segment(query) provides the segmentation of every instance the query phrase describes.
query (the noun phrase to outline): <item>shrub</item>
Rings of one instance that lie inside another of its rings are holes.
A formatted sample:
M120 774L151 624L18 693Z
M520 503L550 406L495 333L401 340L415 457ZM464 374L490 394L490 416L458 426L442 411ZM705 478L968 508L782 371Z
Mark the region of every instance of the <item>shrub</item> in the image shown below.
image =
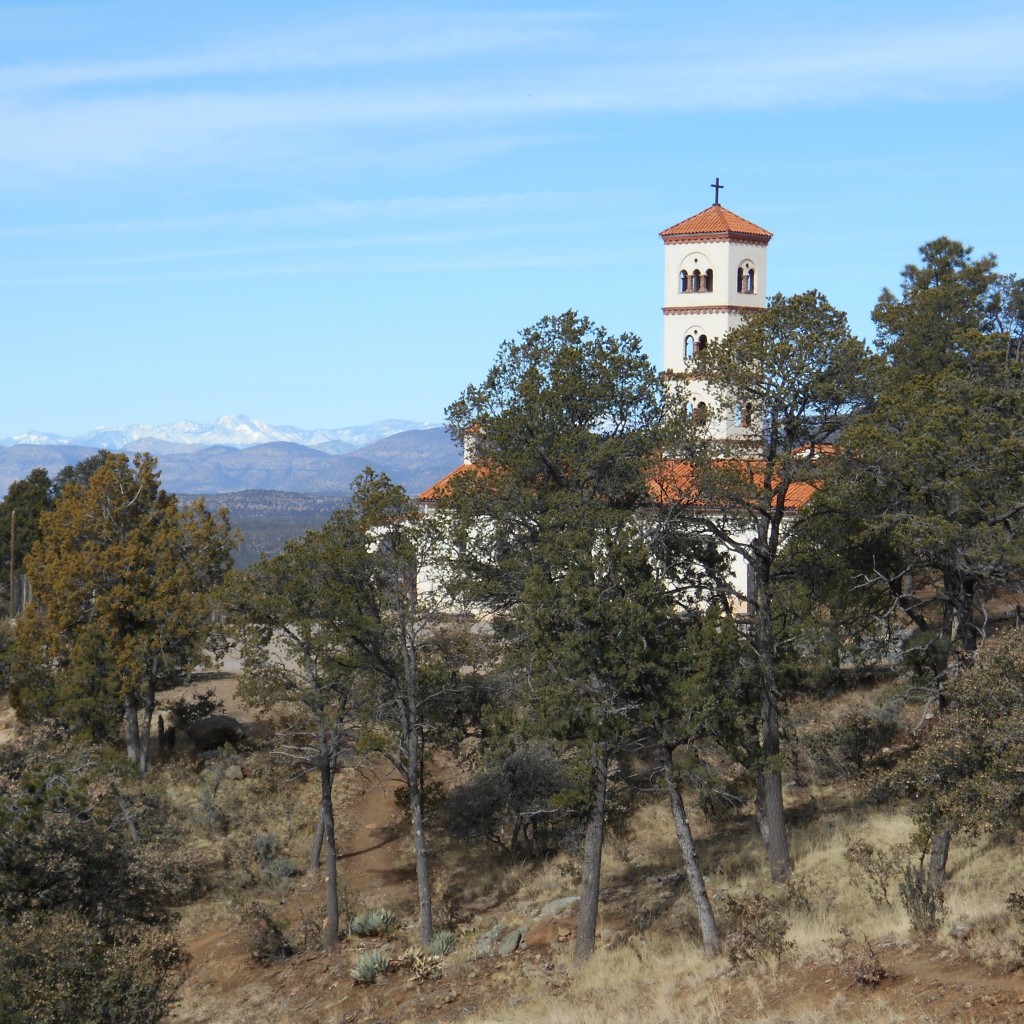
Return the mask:
M457 836L466 839L491 842L514 856L540 856L559 848L564 838L565 824L572 816L567 810L556 807L555 797L564 792L569 784L562 764L552 751L540 745L528 744L514 750L491 768L450 792L444 802L448 828Z
M855 840L849 844L845 852L846 859L863 881L864 889L871 900L878 906L892 906L889 896L889 887L899 872L900 868L910 849L907 845L899 845L886 849L877 848L864 840Z
M216 696L215 690L211 689L186 697L180 697L175 700L162 705L168 711L177 726L184 729L195 722L213 715L223 713L225 709L224 701Z
M245 922L247 929L250 949L254 958L263 963L280 962L292 955L293 950L285 935L281 923L273 919L265 907L255 905L245 914Z
M785 939L789 926L780 906L762 894L756 892L749 896L736 897L726 894L724 898L725 911L730 925L726 938L726 951L731 963L735 966L745 962L755 963L773 961L778 964L786 950L793 948L794 943Z
M258 869L264 876L273 881L277 881L297 876L300 872L294 862L288 857L282 854L282 844L279 838L273 833L265 832L256 835L253 839L253 848Z
M894 741L901 728L899 705L891 702L880 708L874 708L866 713L855 713L844 718L829 728L807 739L806 746L820 773L826 778L853 778L861 775L871 760Z
M128 927L104 931L78 913L54 912L23 914L0 930L0 1019L9 1024L156 1024L170 1014L181 979L178 968L186 959L173 940L155 929Z

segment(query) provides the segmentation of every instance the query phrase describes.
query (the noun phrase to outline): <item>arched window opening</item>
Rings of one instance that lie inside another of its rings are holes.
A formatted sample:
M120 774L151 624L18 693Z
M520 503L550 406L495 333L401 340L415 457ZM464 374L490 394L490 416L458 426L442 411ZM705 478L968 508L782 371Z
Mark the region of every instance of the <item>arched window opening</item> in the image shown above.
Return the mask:
M695 292L700 292L702 285L702 276L700 270L694 270L692 276L692 283L693 285L692 290Z
M754 268L751 267L748 271L747 276L747 289L748 293L753 294L755 290L755 273Z
M737 292L742 293L744 292L745 284L745 275L744 270L741 266L737 271Z
M702 425L707 423L708 417L708 410L705 402L702 401L697 403L694 413L694 418L696 423Z
M684 358L691 359L695 356L695 340L693 335L687 335L684 344Z
M704 290L708 292L713 292L713 271L709 268L704 275Z
M745 428L751 428L753 421L753 404L749 401L741 408L741 414L740 425Z
M707 335L701 334L697 340L694 353L695 358L700 358L706 350L708 342Z
M686 270L681 270L679 277L679 289L680 293L685 293L688 289L688 274Z

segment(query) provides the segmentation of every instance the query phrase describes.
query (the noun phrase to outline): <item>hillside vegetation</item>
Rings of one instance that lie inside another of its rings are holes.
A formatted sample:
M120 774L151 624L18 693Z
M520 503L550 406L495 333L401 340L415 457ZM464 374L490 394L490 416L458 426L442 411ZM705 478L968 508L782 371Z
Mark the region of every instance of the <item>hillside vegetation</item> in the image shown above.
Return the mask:
M712 434L707 409L689 408L685 380L657 373L633 334L615 336L573 311L544 318L501 346L491 370L448 408L450 433L470 438L471 461L421 503L386 475L366 468L325 522L244 569L229 569L234 536L224 515L166 493L153 457L98 453L51 478L42 469L11 486L3 506L22 526L7 557L30 582L31 599L0 632L0 683L10 702L0 749L0 1011L12 1023L157 1024L161 1021L621 1021L948 1020L1006 1021L1024 1018L1024 908L1018 846L1024 808L1024 630L1024 437L1022 284L955 241L936 239L874 310L879 341L870 349L819 292L774 298L701 356L699 372L720 406L749 412L750 428L730 440Z

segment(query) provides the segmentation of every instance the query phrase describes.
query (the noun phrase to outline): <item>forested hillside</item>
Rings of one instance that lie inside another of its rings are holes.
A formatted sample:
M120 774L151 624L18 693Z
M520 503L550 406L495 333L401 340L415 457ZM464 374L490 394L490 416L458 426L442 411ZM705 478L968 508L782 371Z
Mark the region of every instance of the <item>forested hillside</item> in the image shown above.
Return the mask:
M491 369L448 407L451 434L471 437L471 460L423 505L384 472L361 471L341 508L310 507L324 521L246 568L230 568L233 535L226 518L205 503L174 500L153 457L100 453L56 475L37 472L11 486L0 512L21 524L6 564L32 581L33 602L0 632L0 837L0 1017L16 1022L440 1021L675 1021L1024 1020L1024 908L1018 847L1024 812L1024 633L1018 628L1024 592L1024 286L958 242L937 238L878 301L871 346L819 292L774 297L706 353L700 370L722 408L750 409L758 427L739 440L716 438L687 402L686 380L657 372L633 334L615 335L573 311L543 318L500 346ZM238 513L279 508L280 497L264 491L240 498Z

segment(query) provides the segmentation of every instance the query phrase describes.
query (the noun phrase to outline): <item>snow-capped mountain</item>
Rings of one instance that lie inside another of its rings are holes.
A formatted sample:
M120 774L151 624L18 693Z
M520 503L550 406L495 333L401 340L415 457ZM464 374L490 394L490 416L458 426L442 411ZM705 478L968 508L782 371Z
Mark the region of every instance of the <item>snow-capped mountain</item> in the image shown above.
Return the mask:
M414 429L428 429L436 425L402 420L383 420L372 424L332 429L318 429L308 430L291 426L275 426L260 420L239 414L223 416L212 423L202 424L188 420L162 425L138 424L117 428L100 427L75 437L64 437L41 432L32 432L2 439L0 445L9 446L22 444L83 446L113 450L135 450L140 441L204 447L224 445L240 448L281 441L310 446L329 444L334 452L356 449L402 431Z

